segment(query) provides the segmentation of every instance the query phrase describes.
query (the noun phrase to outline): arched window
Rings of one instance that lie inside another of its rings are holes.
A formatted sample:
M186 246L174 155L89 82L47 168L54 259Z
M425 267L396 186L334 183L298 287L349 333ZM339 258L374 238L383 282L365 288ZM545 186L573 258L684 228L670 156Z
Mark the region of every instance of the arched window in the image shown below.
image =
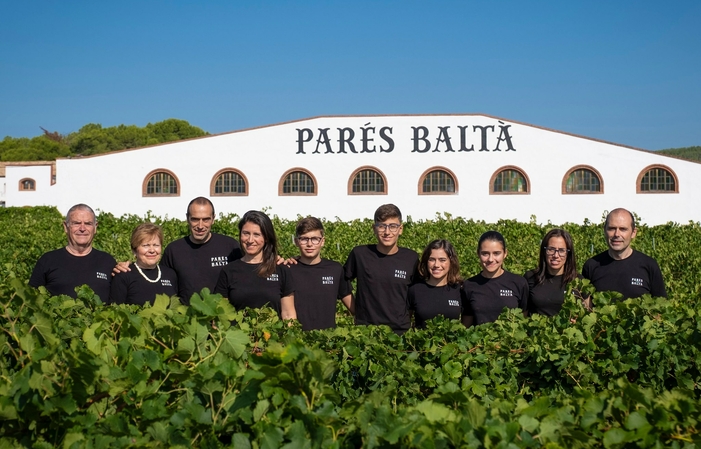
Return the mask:
M425 171L420 178L419 189L418 191L419 195L446 194L456 194L458 191L457 181L455 176L449 169L442 167L434 167Z
M179 196L179 182L176 176L170 171L163 169L157 169L148 174L145 178L142 189L142 196Z
M215 174L210 185L210 196L244 196L248 195L248 183L246 177L236 169L230 168L221 170Z
M28 178L24 178L19 181L19 190L22 191L35 191L36 189L36 183L34 179Z
M280 179L278 191L280 195L317 195L317 184L316 180L312 174L306 170L301 168L294 168L287 171Z
M562 188L562 194L600 194L604 192L604 187L601 175L593 167L581 165L583 166L576 166L569 170L563 179Z
M679 193L678 181L675 173L669 167L662 165L651 165L642 170L638 176L636 189L637 193Z
M355 170L349 179L348 194L362 195L369 194L387 194L388 189L384 174L374 167L365 166Z
M490 180L490 194L530 194L530 183L528 178L523 170L514 166L507 166L499 169L493 174Z

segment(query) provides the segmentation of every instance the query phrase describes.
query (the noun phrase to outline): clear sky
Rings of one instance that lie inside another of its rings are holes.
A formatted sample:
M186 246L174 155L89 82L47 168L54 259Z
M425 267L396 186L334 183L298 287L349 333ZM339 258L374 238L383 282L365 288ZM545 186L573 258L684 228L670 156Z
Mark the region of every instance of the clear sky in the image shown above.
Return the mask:
M29 137L41 134L40 127L66 134L88 123L144 125L170 118L183 119L213 134L322 115L367 114L481 113L646 149L701 145L701 0L663 2L659 1L296 1L4 1L0 2L0 136Z

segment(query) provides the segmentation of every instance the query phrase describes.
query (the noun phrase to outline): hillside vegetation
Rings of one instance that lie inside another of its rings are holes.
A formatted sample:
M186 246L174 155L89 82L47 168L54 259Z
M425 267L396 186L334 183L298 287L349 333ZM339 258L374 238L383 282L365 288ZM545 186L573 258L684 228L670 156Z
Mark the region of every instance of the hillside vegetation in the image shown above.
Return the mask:
M701 161L701 146L693 146L691 147L673 148L661 150L660 149L659 153L667 155L674 156L689 160L696 161Z
M0 143L0 161L52 161L59 157L82 156L98 154L112 151L145 146L203 136L209 134L198 127L190 125L187 121L175 119L169 119L141 127L133 125L122 125L106 128L99 124L87 124L78 131L65 135L44 130L44 134L31 138L21 138L5 137Z

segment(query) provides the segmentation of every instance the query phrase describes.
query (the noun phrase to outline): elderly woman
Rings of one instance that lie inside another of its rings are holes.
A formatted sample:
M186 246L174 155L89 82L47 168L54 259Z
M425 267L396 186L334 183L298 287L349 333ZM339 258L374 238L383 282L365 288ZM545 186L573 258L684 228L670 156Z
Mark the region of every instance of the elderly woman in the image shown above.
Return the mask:
M131 247L136 259L129 267L130 271L118 273L112 278L109 303L124 304L135 304L142 305L154 302L156 295L163 294L170 296L177 295L178 289L176 272L169 268L159 265L161 255L163 235L162 229L158 226L150 223L143 223L135 228L131 237Z

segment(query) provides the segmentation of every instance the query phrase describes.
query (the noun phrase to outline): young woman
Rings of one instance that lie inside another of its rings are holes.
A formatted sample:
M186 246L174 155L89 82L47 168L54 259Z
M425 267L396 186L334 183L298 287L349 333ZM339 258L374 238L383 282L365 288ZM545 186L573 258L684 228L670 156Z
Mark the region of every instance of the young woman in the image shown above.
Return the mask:
M268 305L277 311L278 315L285 320L297 318L294 306L294 289L288 267L276 264L277 258L277 240L271 220L266 214L258 211L248 211L241 219L238 224L240 235L240 244L243 254L242 258L230 263L223 268L214 291L228 298L232 305L238 309L249 307L258 308Z
M464 300L461 285L462 280L459 274L459 261L455 250L452 244L446 240L432 240L424 250L421 257L418 269L421 281L411 286L408 293L409 307L413 312L415 320L415 328L426 328L426 321L440 315L450 319L462 319L464 315Z
M476 325L495 321L505 307L512 308L521 308L526 314L529 291L527 282L523 277L506 271L503 267L504 260L508 255L504 238L498 231L488 231L481 235L478 244L477 251L482 269L481 273L466 280L463 285L466 298L466 325Z
M529 313L535 313L549 316L553 316L558 314L562 306L567 285L573 280L579 276L576 267L576 258L572 238L567 231L560 229L553 229L546 234L541 242L538 267L525 273L524 277L527 281L529 286L529 294L528 307Z
M169 296L177 295L178 291L177 275L171 268L159 265L161 254L163 235L162 229L158 226L150 223L143 223L135 228L131 237L131 247L136 261L129 265L130 271L117 273L111 281L110 292L110 303L123 304L136 304L143 305L147 303L153 303L157 294L165 294Z

